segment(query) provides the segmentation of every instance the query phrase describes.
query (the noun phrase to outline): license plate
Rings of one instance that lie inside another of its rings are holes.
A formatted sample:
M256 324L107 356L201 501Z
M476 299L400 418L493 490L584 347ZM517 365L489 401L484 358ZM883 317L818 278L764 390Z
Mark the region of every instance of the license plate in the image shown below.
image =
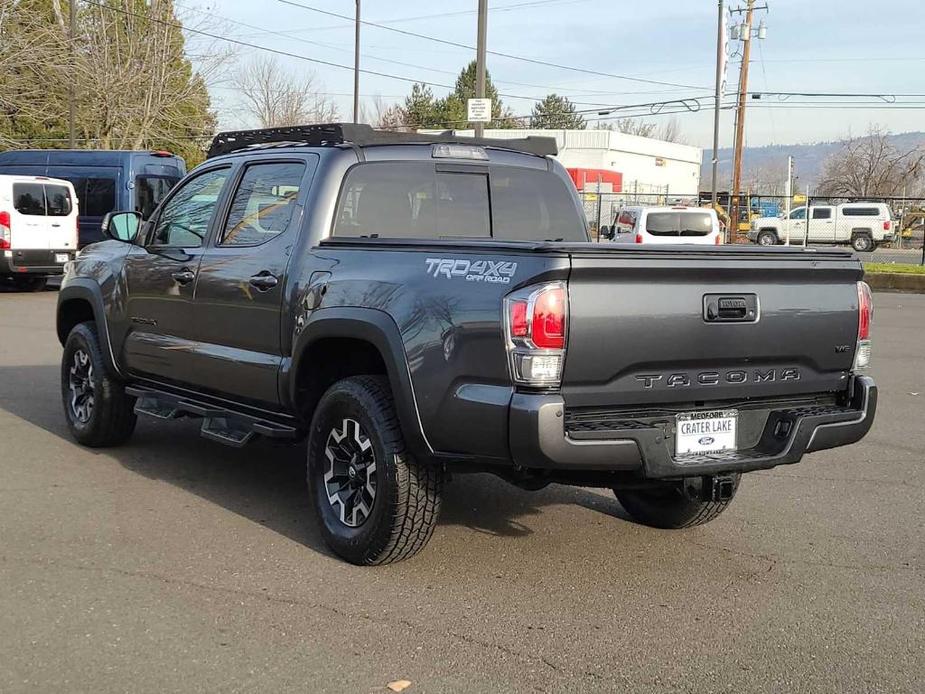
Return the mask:
M734 410L683 413L676 416L676 455L699 455L724 451L736 451L736 436L738 412Z
M61 264L65 263L69 261L69 255L66 253L56 253L55 256L55 262Z

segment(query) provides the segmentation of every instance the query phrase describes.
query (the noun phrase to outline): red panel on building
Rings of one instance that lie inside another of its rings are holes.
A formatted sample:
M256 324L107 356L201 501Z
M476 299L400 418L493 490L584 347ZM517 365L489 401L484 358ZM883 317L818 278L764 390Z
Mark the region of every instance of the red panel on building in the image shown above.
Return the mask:
M568 168L567 172L575 185L577 190L582 191L584 185L584 190L588 190L593 191L599 180L603 184L608 183L612 184L612 192L622 192L622 173L616 171L604 169L580 168Z

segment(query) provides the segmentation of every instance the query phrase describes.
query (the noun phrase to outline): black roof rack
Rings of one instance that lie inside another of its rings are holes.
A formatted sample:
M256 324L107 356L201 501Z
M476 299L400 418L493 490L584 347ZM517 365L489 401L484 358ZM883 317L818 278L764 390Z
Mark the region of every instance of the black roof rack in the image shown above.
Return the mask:
M367 146L405 144L470 144L512 150L540 156L557 155L557 146L554 138L530 136L522 138L506 139L479 138L458 136L449 131L433 134L376 130L367 124L334 123L222 132L215 136L207 154L209 158L257 146L274 144L279 145L289 144L313 146L330 146L348 144L362 147Z

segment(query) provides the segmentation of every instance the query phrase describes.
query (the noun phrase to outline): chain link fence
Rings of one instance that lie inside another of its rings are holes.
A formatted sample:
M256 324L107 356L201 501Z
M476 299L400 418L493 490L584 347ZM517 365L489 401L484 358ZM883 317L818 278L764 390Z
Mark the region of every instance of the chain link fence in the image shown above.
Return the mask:
M925 265L925 198L857 198L811 196L808 203L805 195L791 196L744 194L738 199L738 216L727 192L718 195L716 210L727 243L747 243L767 245L827 246L836 245L854 248L866 262ZM619 192L586 190L580 194L593 240L605 242L607 234L615 224L622 208L632 206L658 207L684 205L711 208L711 195L675 193L667 189L653 190L636 187Z

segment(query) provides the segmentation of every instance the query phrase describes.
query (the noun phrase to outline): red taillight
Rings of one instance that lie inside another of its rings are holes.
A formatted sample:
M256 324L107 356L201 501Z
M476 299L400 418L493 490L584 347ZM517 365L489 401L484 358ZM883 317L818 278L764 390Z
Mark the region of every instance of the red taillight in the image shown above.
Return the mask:
M564 286L555 284L532 293L529 298L508 299L508 312L509 330L511 338L526 338L538 349L563 349L565 345L566 321L566 295Z
M890 231L892 222L889 220L883 222L883 227L884 231Z
M872 309L872 298L869 286L864 282L858 282L859 317L858 328L858 340L870 340Z
M10 213L5 211L0 211L0 250L7 250L11 249L11 220Z
M643 242L643 238L641 234L637 233L635 237L635 243L638 244L642 244Z
M510 314L510 328L512 337L527 337L529 328L527 318L528 301L524 300L511 301L509 306Z
M505 298L504 305L506 341L512 379L517 384L533 387L557 387L561 379L568 323L568 299L565 284L561 282L551 282L519 290Z
M717 234L717 236L715 238L714 244L717 245L721 245L722 241L722 239L721 235Z
M171 152L163 150L156 151L152 151L150 155L157 157L170 157L175 156Z
M541 292L536 298L534 303L532 325L532 340L537 347L543 349L563 349L565 345L566 313L565 302L565 289L560 286L555 286Z

